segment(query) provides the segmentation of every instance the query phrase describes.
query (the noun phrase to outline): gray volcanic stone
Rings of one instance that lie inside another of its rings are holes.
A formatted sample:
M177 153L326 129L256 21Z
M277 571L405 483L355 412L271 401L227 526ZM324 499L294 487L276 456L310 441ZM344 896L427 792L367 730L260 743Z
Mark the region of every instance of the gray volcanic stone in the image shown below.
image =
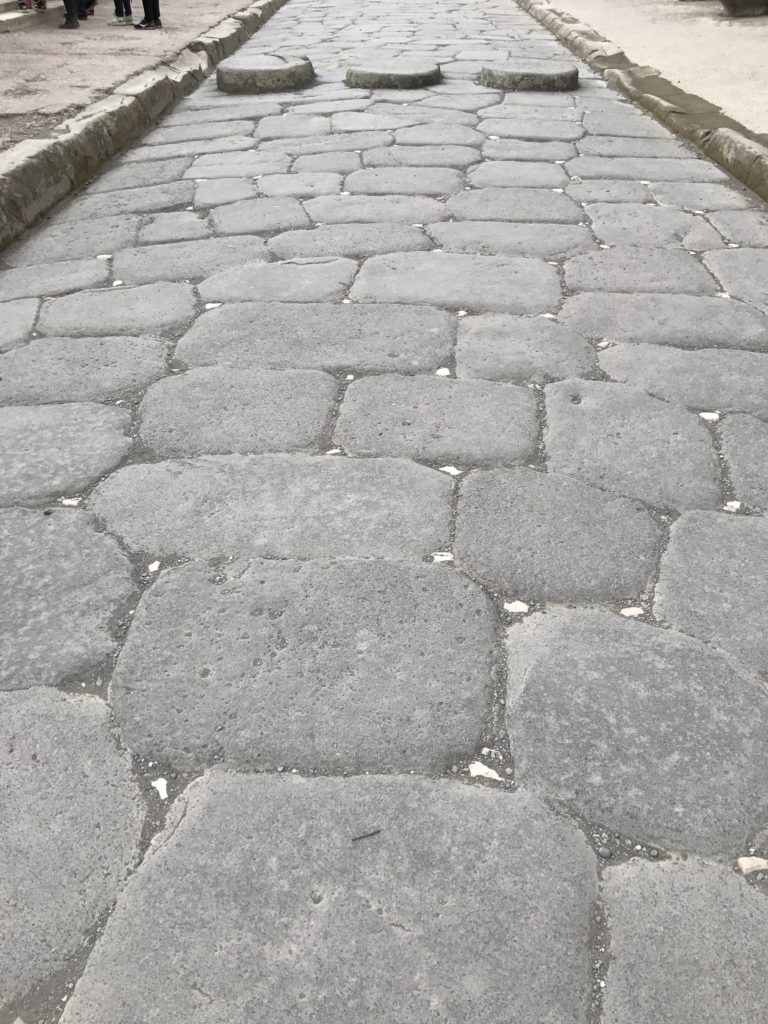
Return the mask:
M743 210L754 205L756 196L744 187L740 189L731 185L696 182L651 182L649 188L658 204L676 207L693 212L701 212L725 210Z
M160 836L123 896L64 1011L61 1024L102 1024L103 1020L144 1019L157 1010L165 1024L186 1024L203 1018L206 1008L189 977L234 1019L314 1020L318 1024L354 1024L367 1018L383 1024L427 1024L435 1019L436 1000L455 1024L481 1020L551 1020L563 1024L586 1024L590 1005L589 932L596 887L594 857L580 833L529 794L409 777L304 778L278 775L234 774L215 770L190 786L173 811L172 825ZM231 956L212 956L210 951L236 943ZM257 870L259 898L244 898L244 888L251 891ZM189 973L182 975L175 966L183 960ZM227 856L221 857L222 837L226 837Z
M354 261L343 258L320 257L298 259L274 263L252 263L222 271L203 281L197 290L204 301L244 301L255 300L301 302L317 302L342 299L357 272L358 264Z
M173 328L194 317L196 300L192 289L188 284L160 282L139 287L120 289L119 297L115 291L105 289L52 299L43 304L38 325L39 329L53 335L81 336L153 333Z
M179 211L170 213L154 215L145 226L139 229L138 240L140 245L174 242L190 241L209 237L212 232L210 225L196 213L192 211Z
M641 182L614 180L588 179L584 181L572 181L565 190L567 194L580 203L650 203L653 199L649 187Z
M283 173L288 169L290 159L285 152L266 152L261 148L257 151L236 152L225 154L210 154L199 157L185 174L185 179L192 179L198 184L202 181L222 178L243 177L253 178L264 174Z
M468 179L470 185L475 188L494 187L525 187L548 188L562 187L568 183L569 179L562 167L556 164L531 161L505 160L487 160L469 172Z
M595 352L591 345L576 333L542 317L517 317L493 314L464 318L459 325L456 352L456 371L459 378L484 378L490 380L543 383L550 380L585 375L593 372L595 365Z
M660 577L656 590L654 610L657 616L674 627L727 650L754 670L764 674L768 671L768 637L766 633L764 611L768 595L768 521L758 517L731 516L716 512L689 512L671 526L669 544L662 560Z
M163 126L209 123L213 117L218 121L250 119L279 114L281 110L280 104L271 97L262 98L245 96L229 98L210 96L210 105L197 107L194 103L195 97L180 101L172 112L163 116Z
M669 139L672 133L649 115L638 111L626 106L622 106L617 110L603 110L587 111L584 116L584 126L590 134L595 135L622 136L640 138L656 138Z
M523 90L528 91L561 92L570 91L578 88L579 76L577 67L565 61L547 59L541 60L527 58L514 60L504 64L490 64L482 67L477 77L478 83L487 87L509 91Z
M399 253L371 258L364 262L350 294L352 300L366 302L400 302L427 303L454 308L460 307L475 311L503 311L517 313L538 313L555 307L560 302L560 286L556 271L541 260L512 257L491 257L437 252Z
M363 155L366 167L450 167L462 169L479 162L481 158L478 150L466 145L394 145L366 151Z
M3 941L0 945L0 1003L6 1007L69 966L70 958L79 954L102 914L107 912L139 858L138 846L145 809L137 785L132 781L130 755L118 750L111 735L109 708L95 696L70 697L38 689L0 695L0 783L2 787L3 827L0 836L0 860L3 866Z
M768 214L758 210L734 210L714 213L708 218L715 227L727 241L744 246L761 247L768 247Z
M722 284L725 290L735 297L768 312L768 249L753 248L725 249L724 251L707 253L703 259L706 265Z
M439 246L448 251L487 255L522 255L548 259L562 259L596 249L596 244L588 229L584 226L573 224L550 224L546 223L522 224L512 222L474 221L449 221L441 223L428 225L428 230Z
M446 205L450 214L460 220L535 222L537 221L578 224L584 215L579 206L569 197L546 189L534 188L489 188L466 190L450 198Z
M692 638L636 622L626 621L606 611L550 609L523 622L508 633L510 700L507 704L507 722L518 782L544 797L553 799L590 821L645 843L708 854L737 852L760 820L768 778L768 699L756 679L741 674L724 656Z
M316 172L331 172L345 175L362 167L360 154L353 152L331 152L329 153L309 154L299 157L294 161L292 169L295 173Z
M192 203L193 185L191 181L175 181L136 188L124 188L119 191L78 197L57 214L57 223L76 223L75 231L79 230L81 224L88 220L106 218L124 214L138 214L182 208Z
M214 229L221 234L246 234L252 232L273 232L309 226L310 221L301 204L296 198L287 197L251 199L232 203L212 210L211 219Z
M571 380L549 385L545 392L547 419L544 441L552 469L584 480L596 486L661 507L685 508L718 507L722 502L717 460L708 429L696 415L651 397L638 389L626 385L593 381Z
M750 505L764 508L768 507L768 465L766 461L766 451L768 451L768 424L747 415L727 416L722 424L720 434L734 490L735 496ZM765 384L761 392L766 395Z
M196 210L206 209L240 201L255 199L258 194L256 181L249 178L225 177L208 180L200 180L196 181L194 206ZM210 217L204 222L210 226Z
M7 266L15 267L33 264L49 263L58 260L68 261L92 258L104 254L111 254L118 249L135 244L141 218L133 213L91 220L85 220L78 225L71 222L45 224L31 232L19 243L2 253L2 259ZM42 280L38 280L39 288L45 287Z
M155 453L167 458L185 455L305 450L314 446L330 416L336 393L336 381L327 374L314 370L262 370L245 374L227 367L204 367L166 378L149 388L139 408L141 440Z
M419 224L443 219L448 215L445 205L433 198L422 196L378 196L351 195L347 196L328 196L307 200L303 206L314 222L320 224L329 223L398 222L410 224Z
M71 675L96 666L118 646L110 633L110 620L128 600L133 590L130 564L111 537L96 532L89 517L80 511L59 509L49 515L26 509L7 509L0 512L0 561L3 566L4 613L0 625L0 690L57 684Z
M584 137L584 128L580 123L561 119L539 119L521 116L500 117L482 119L477 127L488 136L494 136L535 141L549 141L572 142Z
M287 232L270 239L268 243L269 250L279 259L333 255L361 259L376 255L403 251L432 249L432 243L421 230L413 226L393 223L371 224L356 224L324 225L314 229Z
M406 145L420 147L430 147L450 145L471 146L481 146L486 140L486 136L482 133L469 126L448 124L421 124L416 126L400 128L395 131L394 137L397 145Z
M37 298L26 298L0 304L0 352L4 352L15 347L25 341L33 327L41 301Z
M689 252L673 249L659 249L637 246L628 246L594 252L574 257L565 263L565 282L569 289L579 291L684 293L693 294L714 294L718 289L717 283Z
M611 157L640 157L663 158L691 157L695 152L690 145L675 138L636 138L624 136L596 135L587 135L576 144L580 155Z
M600 203L586 206L585 211L591 220L593 230L600 241L617 246L677 247L689 250L702 251L724 247L724 242L718 234L703 218L668 207L657 207L646 203L634 204Z
M0 303L10 300L42 295L47 296L58 295L106 284L109 278L109 266L107 261L95 259L82 259L19 267L0 271Z
M524 140L512 138L504 139L487 139L482 146L483 157L487 159L504 161L511 160L520 161L527 160L541 162L546 161L567 160L576 156L576 151L572 143L557 141L552 142Z
M686 183L701 182L720 182L729 180L725 172L706 159L689 158L673 159L642 157L579 156L565 164L570 175L584 178L644 180L655 181L681 181Z
M164 184L180 180L191 163L191 158L187 156L160 161L153 161L152 166L118 162L89 183L86 194L90 196L97 193L111 192L128 188L146 187L155 184ZM163 126L171 125L171 118L163 118ZM216 114L218 120L224 120L219 110ZM210 121L211 116L210 111L206 119Z
M309 57L279 53L250 53L244 50L222 61L217 67L216 78L218 89L227 93L246 94L276 92L288 89L299 89L311 84L316 75Z
M328 172L307 172L303 173L270 174L261 176L258 183L259 192L267 196L287 196L301 198L327 194L334 194L340 192L343 178L341 174Z
M376 110L372 107L363 112L346 111L332 115L331 120L334 134L342 133L388 131L411 126L429 120L428 116L410 113L401 106L385 105L385 109ZM474 123L474 116L470 121Z
M450 529L451 479L439 472L399 459L356 460L344 458L297 455L202 456L195 460L126 466L99 485L89 504L132 551L148 551L162 557L187 556L198 558L242 554L281 558L344 557L422 557L447 546Z
M660 538L652 519L637 503L605 493L572 478L522 469L476 471L460 483L457 528L454 548L457 564L502 594L529 600L556 602L624 601L641 593L654 568Z
M436 84L442 80L442 73L439 65L426 59L405 58L383 59L367 62L357 63L346 70L345 84L351 88L376 89L415 89Z
M236 562L216 571L198 563L165 573L141 602L112 679L111 692L123 736L133 752L188 771L221 760L236 766L297 765L307 769L439 770L479 748L494 676L495 615L488 597L461 574L439 566L392 561L346 561L336 563L277 561ZM180 633L191 638L179 652L171 637Z
M260 259L267 260L271 258L261 237L248 235L237 235L233 237L203 239L148 246L125 250L116 255L114 261L114 275L129 284L151 283L161 278L168 280L194 279L209 276L213 273L256 261Z
M326 369L332 371L381 372L385 371L414 372L434 371L450 358L456 319L444 311L419 306L379 304L375 307L343 304L240 303L212 310L202 315L178 344L175 357L191 365L221 364L244 369L301 367Z
M162 125L143 137L143 143L148 145L159 144L167 144L197 140L207 140L237 135L243 136L252 134L254 126L253 121L242 119L214 121L172 126ZM208 117L212 118L216 115L213 110Z
M252 150L254 146L253 133L250 124L248 134L243 135L235 134L222 138L206 140L196 140L169 144L138 146L130 149L123 155L123 160L129 164L149 161L153 162L178 157L194 157L207 154L219 154L222 159L226 159L226 155L232 152Z
M63 405L15 406L0 408L0 506L66 493L74 493L92 483L118 463L129 452L132 442L126 433L130 426L130 414L125 410L88 403Z
M391 143L392 135L390 131L378 130L352 130L350 131L338 131L331 135L292 139L286 138L269 141L260 145L259 151L263 158L271 159L286 156L318 155L339 152L349 152L356 153L368 148L385 146Z
M538 439L538 421L535 398L528 389L481 381L456 381L436 377L387 375L372 377L352 383L346 393L334 437L335 442L352 454L404 456L428 462L457 462L461 464L511 464L523 462L534 456Z
M440 196L451 195L462 190L464 186L464 177L459 171L444 167L386 167L361 170L354 172L346 178L345 187L351 193L378 195L392 195L391 194Z
M768 941L768 916L765 897L727 868L690 858L683 862L649 863L638 859L607 869L603 892L612 948L604 1000L604 1024L635 1024L641 1006L646 1019L657 1024L731 1024L736 1020L757 1022L763 1018L768 1000L768 984L764 967L765 948Z
M298 114L294 115L284 114L280 116L270 116L262 118L258 123L256 131L257 138L262 140L277 139L292 139L329 134L331 130L331 122L328 117Z

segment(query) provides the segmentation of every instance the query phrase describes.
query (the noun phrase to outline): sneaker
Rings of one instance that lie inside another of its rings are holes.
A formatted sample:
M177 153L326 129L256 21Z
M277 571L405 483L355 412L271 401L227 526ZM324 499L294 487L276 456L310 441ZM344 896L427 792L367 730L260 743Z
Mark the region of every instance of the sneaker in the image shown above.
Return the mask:
M129 15L124 17L124 24L127 26L132 26L134 23L132 15Z
M140 22L134 24L134 29L141 30L146 29L149 24L148 19L142 18Z
M47 11L47 0L33 0L33 7L35 11L43 13Z
M125 17L121 16L117 16L108 22L108 25L113 26L125 26L126 22Z

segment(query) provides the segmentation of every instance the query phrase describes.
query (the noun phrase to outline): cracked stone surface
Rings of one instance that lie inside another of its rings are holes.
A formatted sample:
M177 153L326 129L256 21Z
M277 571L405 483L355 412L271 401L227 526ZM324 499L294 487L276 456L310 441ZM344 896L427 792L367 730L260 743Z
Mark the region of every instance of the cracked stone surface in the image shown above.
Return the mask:
M234 270L224 270L204 280L199 287L201 298L206 301L247 301L252 300L304 302L318 302L341 299L357 272L358 264L350 259L319 257L298 259L276 263L244 263Z

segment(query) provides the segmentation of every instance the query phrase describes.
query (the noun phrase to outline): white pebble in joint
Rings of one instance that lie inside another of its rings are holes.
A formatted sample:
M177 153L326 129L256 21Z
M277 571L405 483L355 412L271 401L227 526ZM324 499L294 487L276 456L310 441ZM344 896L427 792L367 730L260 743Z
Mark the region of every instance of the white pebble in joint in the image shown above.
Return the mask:
M604 243L599 243L599 248L602 249L608 249L609 247L609 245Z
M751 857L742 857L738 858L737 863L740 871L744 874L750 874L754 872L768 870L768 860L763 858L750 856Z
M556 315L551 313L546 313L538 315L542 318L544 318L554 320L556 319Z
M645 185L649 185L651 184L650 180L642 180L641 179L640 184Z
M725 503L723 507L724 511L728 512L733 513L740 511L742 506L741 502L736 500L732 500Z
M208 310L216 308L223 304L220 302L206 302L204 309Z
M718 422L720 419L720 413L716 411L710 412L699 412L699 417L708 422Z
M338 448L332 448L334 449L326 450L325 454L330 456L342 454L342 449Z
M156 790L161 800L166 800L168 795L167 790L167 783L166 778L160 777L151 782L152 787Z
M96 258L100 260L108 260L112 258L111 254L98 254Z
M607 340L604 340L597 343L597 347L601 349L604 349L611 346L611 342Z
M553 188L550 190L556 193L564 193L565 190L562 188Z
M489 135L488 138L492 141L498 141L500 137L497 135Z
M442 551L432 552L431 558L434 563L444 563L453 562L454 558L453 554L450 552Z
M64 506L69 507L75 507L79 505L81 501L81 498L62 498L60 503Z
M493 769L487 766L480 761L476 761L469 764L469 773L471 777L479 777L495 781L501 782L502 780L498 773Z
M620 609L620 615L626 618L636 618L641 617L644 613L644 609L641 607L635 606L631 606Z
M466 317L468 315L467 310L458 310L456 315L460 318Z
M185 208L188 211L192 211L194 210L194 206L189 206Z
M421 223L416 223L411 226L418 228L423 228L425 224Z
M738 243L727 243L727 247L736 249L741 247Z
M439 467L439 471L451 476L456 477L461 475L463 471L452 465L446 465L448 466Z
M351 299L349 298L346 298L342 299L342 304L351 304Z
M719 292L717 293L717 297L719 297L723 299L730 299L731 295L729 293L722 291L724 292Z
M160 565L160 561L154 561L147 566L147 571L150 573L155 573L159 571Z
M346 375L345 380L350 381L354 380L355 379L355 375L353 374L350 374Z
M527 614L529 611L529 605L522 601L516 600L509 602L504 602L503 607L505 612L512 614Z
M450 369L446 367L441 367L436 370L435 375L443 377L450 377L451 373Z
M117 280L116 280L112 283L112 287L117 287L123 285L123 280L119 279Z

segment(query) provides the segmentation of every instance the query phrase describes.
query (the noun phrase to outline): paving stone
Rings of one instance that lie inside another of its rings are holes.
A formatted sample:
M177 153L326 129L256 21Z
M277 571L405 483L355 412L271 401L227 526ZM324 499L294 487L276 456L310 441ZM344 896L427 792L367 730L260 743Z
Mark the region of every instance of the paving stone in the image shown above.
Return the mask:
M283 112L287 114L316 114L325 115L348 111L363 111L372 104L373 100L365 90L359 90L367 98L355 99L319 100L313 101L304 96L300 97L301 101L292 106L287 107Z
M353 130L354 131L336 132L332 135L323 137L292 139L280 139L265 143L260 146L260 152L264 158L270 159L282 154L295 157L306 155L320 155L333 152L359 152L365 149L388 145L393 141L391 131Z
M596 135L587 135L576 144L581 155L611 157L692 158L696 151L688 144L673 137L659 138L636 138L624 136Z
M678 247L688 250L703 251L725 247L719 234L703 218L669 207L662 207L641 203L598 203L584 207L592 223L592 229L600 241L611 245L667 248Z
M211 228L207 221L194 212L181 211L172 213L154 215L149 222L139 229L138 238L139 245L173 242L188 241L206 238L211 235Z
M464 191L448 200L447 208L451 215L461 220L474 220L569 223L579 223L583 218L582 210L569 197L546 189L534 188L487 188Z
M469 92L465 95L429 92L427 96L415 104L417 108L423 106L448 108L473 112L483 108L495 99L500 99L499 93L492 91L482 91L478 94Z
M40 300L36 298L26 298L0 304L0 352L5 352L24 342L32 329L40 306Z
M557 141L553 142L524 140L511 138L486 140L482 148L484 158L491 160L544 161L565 161L576 156L576 151L572 143Z
M418 123L420 119L418 115L413 115L403 108L398 107L381 113L372 112L371 108L362 112L343 112L332 115L331 120L334 133L347 132L374 132L389 131L410 126Z
M269 240L268 246L278 259L335 255L361 259L379 254L433 248L432 243L420 229L407 225L386 223L382 224L357 224L325 225L314 229L287 232Z
M210 276L216 272L271 258L261 237L250 235L236 235L232 237L203 239L146 246L124 250L116 255L113 262L115 276L129 285L150 283L160 278L171 280L197 279Z
M90 195L77 198L56 215L58 224L77 222L76 231L79 231L84 221L126 214L137 214L171 210L188 206L192 202L193 182L176 180L168 183L139 188L125 188L117 192Z
M35 690L1 695L0 775L3 795L3 829L0 838L0 855L3 865L3 942L0 948L0 1002L8 1007L69 965L70 958L79 954L100 917L107 912L139 858L138 844L145 808L131 776L130 756L118 750L110 733L109 709L99 698L88 696L70 698L58 693Z
M691 512L684 515L672 525L669 543L662 560L654 607L655 615L673 627L726 650L755 671L765 674L768 669L768 640L764 626L764 612L768 574L768 521L759 517L730 516L724 513Z
M686 293L697 295L714 294L718 289L718 284L694 257L683 251L672 249L665 250L636 245L619 247L572 257L565 265L565 282L568 289L579 291Z
M768 317L748 305L731 300L698 296L656 294L651 303L645 295L587 293L566 299L559 315L559 321L591 338L675 346L688 349L721 347L752 349L756 351L768 351Z
M584 129L581 124L564 120L541 120L517 116L518 117L490 118L482 120L477 127L488 136L525 139L533 141L576 141L584 135Z
M728 242L750 247L768 247L768 214L755 210L736 210L718 212L710 215L708 219Z
M0 506L66 493L74 493L94 482L113 467L127 454L132 442L126 433L130 425L130 415L125 410L90 404L69 404L65 405L15 406L0 408Z
M576 479L522 468L474 472L460 483L457 526L454 550L457 564L500 593L527 600L566 603L585 602L625 601L641 594L655 566L660 537L651 517L635 502L592 488Z
M464 185L464 176L458 171L443 167L387 167L356 171L346 179L345 188L351 193L359 193L377 195L389 195L395 193L407 195L420 195L439 196L450 195L463 189Z
M354 152L332 152L328 153L309 154L296 158L292 170L297 173L322 172L330 172L345 175L361 168L362 165L360 155Z
M222 271L207 278L200 284L198 290L203 301L250 301L255 300L301 302L318 302L342 299L357 272L358 265L355 261L337 257L297 258L296 260L273 263L249 263Z
M179 283L161 282L156 284L120 289L118 302L115 291L104 289L51 299L43 304L38 327L49 334L78 336L125 334L129 332L136 334L163 331L177 326L193 318L195 310L195 298L191 286Z
M367 108L365 115L378 118L381 128L388 122L393 130L416 124L435 124L456 125L468 127L474 127L477 122L477 116L473 113L469 113L453 109L429 107L422 107L410 106L406 108L397 103L378 102ZM364 115L343 114L334 116L342 119L365 116Z
M482 68L477 79L479 84L508 91L536 91L563 92L577 89L579 76L577 67L565 61L555 60L515 59L503 64L490 64Z
M487 160L469 172L468 177L469 184L474 188L523 186L540 188L563 187L569 180L563 168L555 164L530 161L495 161Z
M436 168L449 167L462 169L479 162L480 158L478 150L468 146L454 145L427 145L423 146L409 145L394 145L367 151L363 154L366 167L432 167Z
M272 97L266 98L242 96L237 98L225 99L216 97L215 105L197 108L189 105L184 99L174 108L173 112L164 116L163 124L167 126L210 122L213 116L218 121L227 121L261 117L280 114L280 105Z
M571 182L565 189L567 195L580 203L650 203L653 198L648 187L640 182L589 179L584 181Z
M768 698L755 678L744 675L722 655L693 638L624 619L605 611L549 609L508 632L508 672L512 697L507 705L506 718L518 781L526 788L626 837L666 848L710 854L736 853L760 819L768 777Z
M727 175L720 169L708 161L693 158L685 159L581 156L568 162L566 166L569 174L585 178L594 178L607 179L611 178L659 181L709 182L718 182L727 180Z
M86 1024L159 1012L168 1024L182 1024L200 1017L205 1005L187 979L192 976L217 1006L227 1002L232 1017L247 1020L264 1011L278 1021L301 1015L322 1024L348 1024L369 1018L385 1024L406 1020L418 1024L434 1020L436 1003L458 1024L480 1019L556 1020L560 1024L585 1024L589 1010L588 935L595 890L594 858L579 833L532 796L415 778L365 777L342 779L213 773L190 787L174 818L181 821L175 833L168 829L125 893L64 1012L62 1024ZM242 899L258 864L260 899ZM231 957L211 957L211 951L236 941ZM227 857L219 856L222 836L227 836ZM182 977L175 966L183 960L190 973ZM286 935L291 937L293 956L285 953ZM350 841L375 830L376 834L361 842Z
M672 133L649 116L622 106L619 111L588 111L584 117L584 125L588 132L593 135L621 136L641 138L654 138L669 139Z
M582 380L570 380L548 386L545 393L547 420L544 441L552 468L602 488L664 508L707 508L722 504L717 462L709 432L701 420L693 414L647 395L638 389L626 385Z
M108 401L139 390L166 373L164 344L156 338L119 336L77 338L51 337L33 339L29 344L0 356L0 403L32 404L54 402Z
M368 378L352 383L346 392L333 441L354 455L396 455L434 463L457 462L464 465L523 463L534 456L538 440L538 419L535 398L528 389L477 380L456 381L435 377L387 375Z
M716 350L684 351L652 345L632 344L618 344L601 351L599 357L600 366L610 376L616 380L636 386L660 398L703 411L742 411L768 417L768 356L759 353Z
M421 224L435 220L444 219L448 215L445 204L426 196L375 196L352 195L320 197L306 201L303 208L316 224L332 223L397 222L411 224Z
M588 229L584 226L573 224L550 224L546 223L520 224L512 222L472 221L450 221L426 226L440 247L447 251L472 253L480 255L522 255L548 259L565 259L577 254L594 250L598 247Z
M353 305L270 303L244 303L209 311L199 318L177 346L176 357L192 365L220 364L245 369L301 367L360 372L433 372L450 358L456 319L446 312L428 307L378 304L374 307Z
M736 250L731 249L705 254L704 263L722 284L725 291L737 298L768 312L768 250L757 248L744 248Z
M204 367L166 378L149 388L139 408L141 441L156 454L168 458L184 455L308 450L314 447L330 416L337 389L335 380L327 374L314 370L262 370L248 374L226 367Z
M131 189L179 181L191 164L191 157L186 156L162 161L156 161L150 166L118 162L89 183L86 194L90 196L94 194L126 189ZM162 124L169 124L166 119Z
M741 189L729 185L694 182L668 182L650 182L649 188L658 204L678 207L691 212L700 212L745 209L754 205L755 196L745 188Z
M95 259L81 259L19 267L0 272L0 302L23 298L38 296L41 292L46 296L63 294L81 289L103 285L109 280L109 267L107 261Z
M286 197L253 199L236 202L211 210L211 220L214 228L217 232L225 234L249 234L253 232L269 233L310 226L310 221L301 204L296 198Z
M481 312L488 311L523 313L538 313L556 306L560 300L560 286L556 271L542 261L527 258L482 256L435 252L423 253L400 253L374 257L364 262L350 294L353 301L423 303Z
M181 157L195 157L206 154L218 154L223 157L228 153L253 149L255 144L252 132L252 126L249 125L249 133L244 135L235 134L219 139L197 140L159 145L138 146L127 151L122 158L128 164L171 159Z
M637 860L607 870L603 890L611 939L611 957L604 1000L605 1024L629 1024L638 1020L638 1007L642 1007L642 1019L659 1024L730 1024L733 1020L757 1021L763 1018L768 998L763 955L768 934L765 899L729 869L690 858L685 861L654 864Z
M407 127L396 130L394 135L395 143L399 145L432 146L452 145L469 146L479 146L485 142L486 136L471 127L459 125L439 124L427 124L414 127Z
M264 174L281 173L286 172L291 161L287 154L275 152L265 153L260 150L255 152L243 152L228 154L223 158L221 154L199 157L185 174L185 179L193 179L198 182L205 180L226 179L234 177L256 177Z
M481 119L494 118L528 118L536 120L580 121L583 112L572 105L561 108L551 108L537 103L537 97L530 93L526 98L527 104L509 105L503 100L492 105L488 105L477 111L478 115Z
M146 145L175 143L180 142L226 138L233 135L253 135L254 121L246 120L224 121L198 122L191 124L176 126L167 126L163 123L148 134L144 136L142 141Z
M268 196L282 196L307 197L337 193L341 190L342 180L342 175L328 172L312 172L310 173L299 173L264 175L259 179L258 186L260 192Z
M739 499L751 506L765 508L768 504L768 468L764 457L768 446L768 425L760 420L748 415L730 415L722 423L720 434L735 495Z
M279 116L262 118L259 122L256 131L257 137L262 140L304 137L329 134L331 130L331 123L328 117L313 115L283 115Z
M262 54L249 53L244 50L221 62L217 68L217 85L220 90L227 93L266 93L307 86L314 82L315 72L309 57L276 53Z
M456 352L456 370L458 378L482 378L490 380L543 383L550 380L592 374L595 366L595 352L591 345L577 334L549 320L538 317L517 317L494 314L463 319L459 325Z
M421 557L447 547L450 528L450 478L438 472L401 459L356 460L344 458L295 455L229 455L124 467L101 484L90 499L91 507L132 551L149 551L158 557L187 556L197 558L240 554L282 558L340 557Z
M141 218L135 215L123 215L92 220L76 225L69 221L44 225L31 232L16 245L2 253L2 260L10 267L50 263L59 260L84 260L103 254L111 254L117 249L135 244ZM42 285L42 281L38 281L38 286Z

